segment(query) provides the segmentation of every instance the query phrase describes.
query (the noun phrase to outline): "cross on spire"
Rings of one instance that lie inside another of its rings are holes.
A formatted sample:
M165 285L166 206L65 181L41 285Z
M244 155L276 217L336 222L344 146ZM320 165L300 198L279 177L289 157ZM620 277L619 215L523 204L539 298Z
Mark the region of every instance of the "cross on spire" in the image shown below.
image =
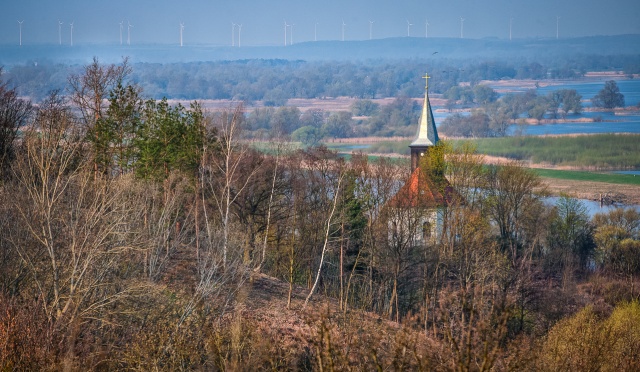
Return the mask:
M428 79L432 78L427 74L429 73L425 73L425 74L426 75L421 78L425 79L425 90L428 90Z

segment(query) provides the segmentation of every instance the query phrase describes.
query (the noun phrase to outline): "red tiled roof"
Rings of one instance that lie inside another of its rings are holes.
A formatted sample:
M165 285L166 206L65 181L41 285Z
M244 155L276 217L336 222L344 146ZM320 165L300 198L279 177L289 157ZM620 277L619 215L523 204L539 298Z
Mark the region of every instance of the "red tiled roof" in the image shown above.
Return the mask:
M456 198L457 194L453 188L445 178L439 187L428 177L422 176L419 167L414 170L409 179L389 202L389 206L397 208L409 208L413 207L430 208L434 208L448 205Z

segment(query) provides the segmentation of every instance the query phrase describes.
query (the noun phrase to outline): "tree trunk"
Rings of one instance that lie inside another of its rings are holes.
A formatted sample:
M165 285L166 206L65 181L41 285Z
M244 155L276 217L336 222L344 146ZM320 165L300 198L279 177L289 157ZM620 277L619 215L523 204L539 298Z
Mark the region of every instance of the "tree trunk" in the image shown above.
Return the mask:
M343 175L341 174L339 178L338 183L336 190L334 194L334 200L332 209L327 220L324 242L322 250L321 257L315 280L313 285L309 293L304 302L303 308L306 308L307 304L314 292L319 280L321 274L321 270L324 263L324 259L328 245L329 238L331 225L331 221L335 212L337 204L339 197L339 193L342 179Z
M279 160L279 150L276 155L276 159L272 181L271 189L268 206L267 214L267 218L262 250L261 260L259 264L254 271L260 272L261 268L264 263L266 256L266 252L269 233L270 227L271 211L273 200L273 198L277 176L277 172Z
M344 310L344 301L343 272L343 255L344 248L343 244L344 240L344 221L342 221L341 226L341 232L340 249L339 262L340 270L339 268L340 282L340 297L339 306L341 310Z

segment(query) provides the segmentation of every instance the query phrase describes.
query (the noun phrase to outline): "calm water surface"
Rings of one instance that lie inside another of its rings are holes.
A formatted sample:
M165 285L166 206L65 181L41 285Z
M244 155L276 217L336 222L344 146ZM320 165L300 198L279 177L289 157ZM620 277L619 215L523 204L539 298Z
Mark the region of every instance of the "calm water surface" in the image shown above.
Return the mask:
M621 115L610 112L584 112L579 115L569 115L568 118L592 118L597 117L602 121L586 123L568 123L533 125L511 125L508 131L508 135L526 135L533 136L590 133L640 133L640 114ZM590 82L571 82L538 88L537 93L541 96L557 90L566 89L575 89L582 97L583 107L591 107L591 99L605 86L605 81ZM625 99L625 106L636 106L640 101L640 79L634 80L620 80L616 82ZM447 114L442 114L441 121L445 118ZM433 115L438 120L439 115Z
M622 170L618 171L612 171L611 173L619 174L623 174L632 175L640 177L640 170Z
M636 210L640 213L640 205L623 205L619 204L607 205L600 206L600 203L596 201L584 199L577 199L586 208L587 214L591 217L598 213L607 213L617 208L631 208ZM546 202L550 205L555 205L560 198L558 197L547 197Z
M539 95L545 95L550 92L562 89L575 89L582 97L584 107L591 107L591 99L605 86L605 81L599 81L597 82L585 82L569 83L538 88L537 91ZM640 101L640 80L618 80L616 82L621 92L625 98L625 106L636 106Z

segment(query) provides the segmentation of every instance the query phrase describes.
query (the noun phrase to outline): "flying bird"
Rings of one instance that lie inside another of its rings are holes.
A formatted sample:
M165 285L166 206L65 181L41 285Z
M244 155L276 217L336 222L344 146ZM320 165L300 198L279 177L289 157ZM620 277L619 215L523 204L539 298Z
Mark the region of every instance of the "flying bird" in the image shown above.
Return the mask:
M438 51L434 52L431 54L434 55L438 53Z

